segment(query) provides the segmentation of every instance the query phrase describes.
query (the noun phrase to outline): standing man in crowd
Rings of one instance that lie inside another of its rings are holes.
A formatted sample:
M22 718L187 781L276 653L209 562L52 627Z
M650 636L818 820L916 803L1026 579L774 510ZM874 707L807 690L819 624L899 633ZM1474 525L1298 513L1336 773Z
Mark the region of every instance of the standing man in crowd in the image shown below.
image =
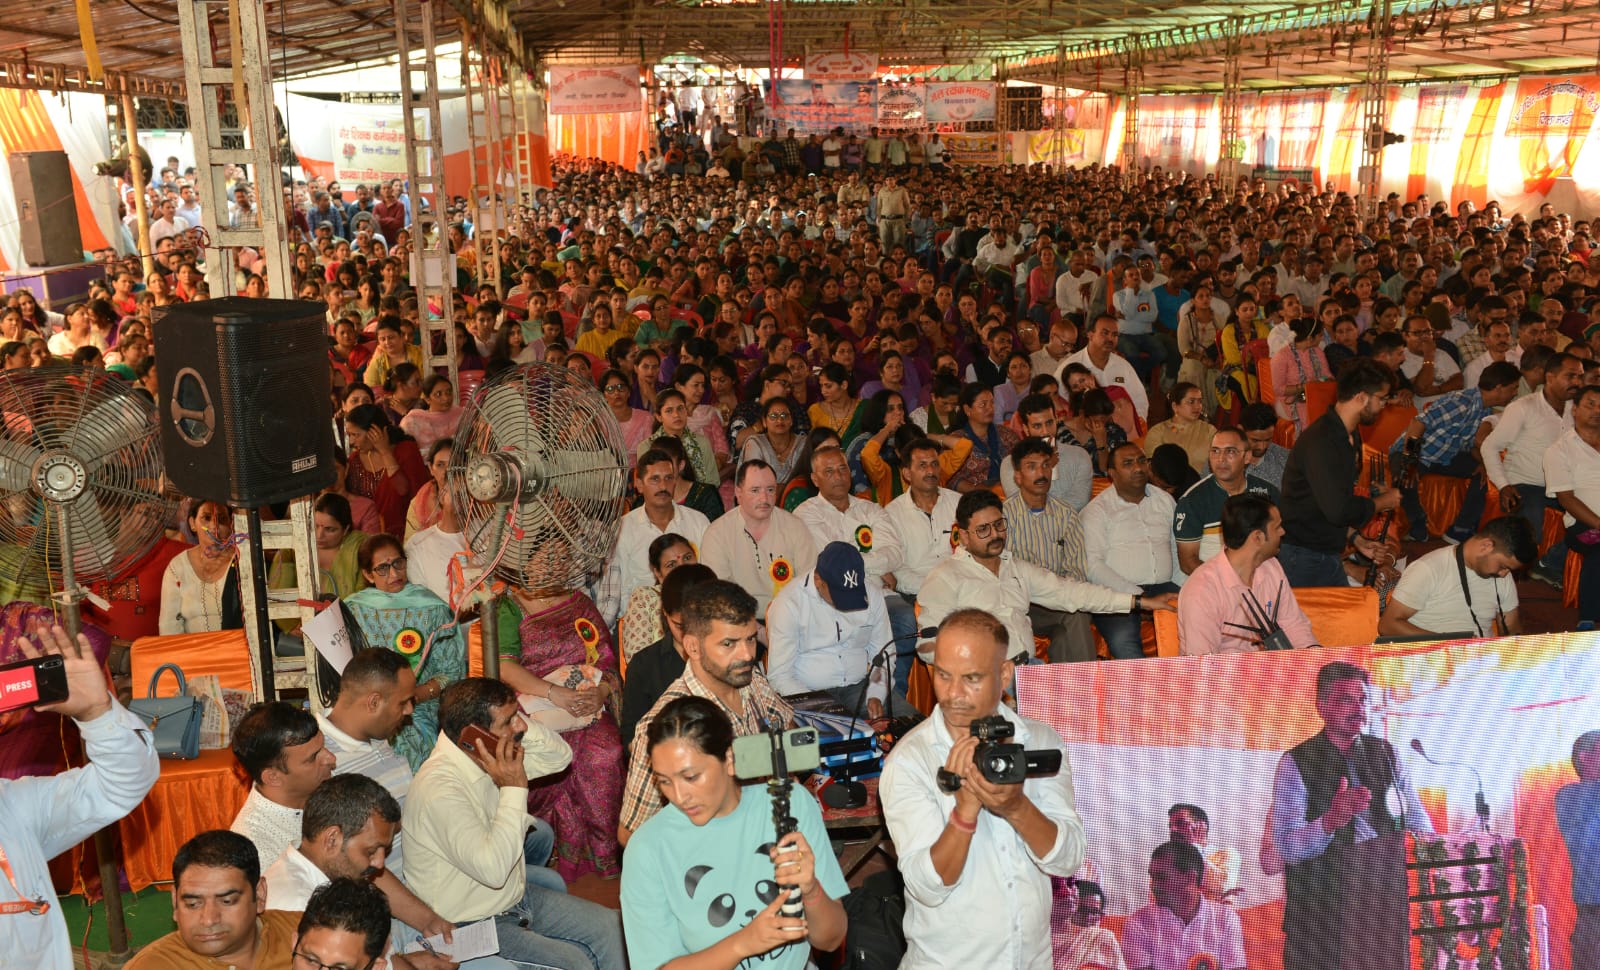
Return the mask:
M935 712L898 742L886 760L880 789L885 818L906 884L906 933L908 948L901 969L999 967L1040 970L1050 969L1051 876L1070 877L1084 859L1084 830L1075 810L1071 770L1062 740L1048 725L1019 716L1000 700L1013 675L1008 627L981 609L961 609L945 617L933 646ZM1012 740L1029 748L1061 751L1060 771L1014 784L994 784L981 775L973 758L979 740L971 734L973 722L984 717L1002 717L1015 730ZM940 768L960 778L952 793L937 779Z

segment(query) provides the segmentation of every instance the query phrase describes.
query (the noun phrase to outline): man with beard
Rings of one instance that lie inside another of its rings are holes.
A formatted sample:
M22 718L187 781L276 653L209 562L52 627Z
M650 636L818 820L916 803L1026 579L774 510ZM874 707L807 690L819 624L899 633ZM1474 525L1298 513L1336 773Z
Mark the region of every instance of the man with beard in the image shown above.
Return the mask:
M619 822L619 839L624 845L635 831L664 804L654 781L648 750L648 728L662 709L675 698L692 695L706 698L719 706L732 722L736 736L761 734L766 724L790 725L794 712L757 668L756 599L734 582L719 579L695 586L683 596L680 625L686 665L683 675L671 684L635 727Z
M1369 675L1366 670L1341 660L1323 665L1316 678L1316 707L1325 729L1282 756L1274 777L1270 833L1274 848L1286 866L1284 970L1333 970L1341 966L1342 880L1345 868L1355 861L1353 845L1384 835L1405 831L1432 833L1432 824L1405 770L1388 741L1362 731L1367 724Z
M1361 468L1360 426L1374 423L1387 403L1394 386L1394 373L1387 367L1369 358L1356 358L1339 374L1335 406L1308 426L1294 444L1284 473L1281 504L1284 537L1278 557L1291 586L1343 586L1349 584L1340 558L1349 544L1368 557L1380 554L1382 544L1360 535L1358 530L1378 512L1397 507L1401 496L1397 489L1387 489L1374 498L1363 497L1354 490Z

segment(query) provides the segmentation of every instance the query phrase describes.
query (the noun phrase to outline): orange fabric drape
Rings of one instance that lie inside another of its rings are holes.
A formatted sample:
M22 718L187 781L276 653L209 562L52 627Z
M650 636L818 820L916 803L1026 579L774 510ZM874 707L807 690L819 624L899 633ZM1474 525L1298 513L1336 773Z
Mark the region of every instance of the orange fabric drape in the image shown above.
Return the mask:
M1462 141L1451 198L1456 203L1470 199L1478 209L1488 202L1487 180L1491 148L1506 84L1502 83L1479 90L1472 114Z
M5 89L0 91L0 143L6 154L30 151L64 151L63 145L38 91ZM104 248L110 244L96 220L88 195L76 172L71 172L73 189L81 238L84 247L89 250ZM4 264L0 257L0 269L9 269Z
M555 152L599 159L617 164L631 171L635 166L639 152L648 150L650 144L646 112L550 115L548 120L550 149Z

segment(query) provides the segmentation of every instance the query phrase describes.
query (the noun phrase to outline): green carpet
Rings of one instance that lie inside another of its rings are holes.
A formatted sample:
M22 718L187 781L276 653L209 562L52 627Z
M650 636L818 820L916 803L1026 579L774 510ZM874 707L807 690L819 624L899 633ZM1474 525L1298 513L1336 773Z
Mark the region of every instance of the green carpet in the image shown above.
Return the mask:
M148 943L173 930L171 895L166 889L151 886L137 894L123 894L124 910L131 945L137 947ZM104 954L108 949L105 909L103 903L97 903L92 908L85 905L84 896L60 896L59 902L68 927L69 936L75 951L83 945L85 925L89 925L88 945L90 950Z

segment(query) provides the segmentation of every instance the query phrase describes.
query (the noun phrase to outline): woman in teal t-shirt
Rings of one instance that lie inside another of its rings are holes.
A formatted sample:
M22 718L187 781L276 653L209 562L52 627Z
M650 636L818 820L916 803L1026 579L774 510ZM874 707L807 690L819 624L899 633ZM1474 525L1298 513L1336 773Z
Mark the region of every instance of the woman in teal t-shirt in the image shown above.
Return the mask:
M849 889L831 851L818 803L804 787L794 786L790 807L799 829L779 840L776 849L770 802L762 785L741 786L734 776L732 723L710 700L689 695L669 702L649 725L646 736L655 782L670 804L639 828L629 841L620 894L630 964L636 968L675 967L680 958L695 957L694 966L796 970L806 967L812 948L831 952L843 943L847 917L839 900ZM805 917L788 919L778 913L785 896L778 883L801 889ZM812 844L825 846L820 856L812 851Z

